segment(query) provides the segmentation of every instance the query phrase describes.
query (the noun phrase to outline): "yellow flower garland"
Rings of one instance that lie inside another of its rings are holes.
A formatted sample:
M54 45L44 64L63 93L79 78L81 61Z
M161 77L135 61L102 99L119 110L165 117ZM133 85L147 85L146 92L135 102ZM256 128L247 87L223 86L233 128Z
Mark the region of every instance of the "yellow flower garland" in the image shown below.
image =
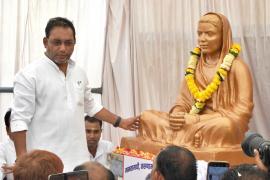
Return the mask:
M191 50L191 55L189 59L188 64L185 75L185 78L187 82L188 88L195 100L195 102L191 109L189 113L192 114L198 114L204 108L205 104L206 101L211 98L212 94L217 91L218 88L222 81L224 81L231 66L233 61L238 55L241 49L240 45L238 44L233 44L233 45L230 49L228 54L224 57L223 61L216 73L211 83L207 86L205 90L201 91L200 91L195 82L195 70L201 53L200 48L196 47L192 52Z

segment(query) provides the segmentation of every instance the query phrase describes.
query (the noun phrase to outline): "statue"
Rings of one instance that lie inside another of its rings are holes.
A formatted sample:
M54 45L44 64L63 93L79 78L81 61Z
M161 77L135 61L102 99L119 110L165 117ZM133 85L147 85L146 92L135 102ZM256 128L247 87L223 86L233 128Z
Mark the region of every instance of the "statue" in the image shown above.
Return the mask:
M181 84L180 92L175 105L171 109L169 113L152 110L144 111L140 117L141 123L138 136L150 141L163 144L172 144L184 146L192 148L230 148L240 144L244 137L244 133L248 130L248 124L252 113L253 105L253 90L251 74L246 64L237 56L240 50L240 46L232 44L232 38L230 25L226 17L220 14L210 12L201 17L198 24L198 42L199 48L195 48L192 52L186 71L185 78Z

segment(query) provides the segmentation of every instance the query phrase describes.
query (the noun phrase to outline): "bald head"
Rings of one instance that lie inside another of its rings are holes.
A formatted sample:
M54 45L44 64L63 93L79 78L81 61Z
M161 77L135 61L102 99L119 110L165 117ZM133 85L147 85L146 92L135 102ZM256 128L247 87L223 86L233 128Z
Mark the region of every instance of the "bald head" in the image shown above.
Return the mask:
M156 180L160 179L169 180L185 179L186 180L196 180L197 178L196 159L192 152L187 149L186 148L177 146L171 145L162 150L157 156L154 162L153 168L151 174L151 179Z
M74 171L85 170L89 171L88 172L89 180L111 180L111 174L109 170L107 169L101 164L97 162L86 162L82 164L82 165L75 167ZM114 177L113 178L114 180Z

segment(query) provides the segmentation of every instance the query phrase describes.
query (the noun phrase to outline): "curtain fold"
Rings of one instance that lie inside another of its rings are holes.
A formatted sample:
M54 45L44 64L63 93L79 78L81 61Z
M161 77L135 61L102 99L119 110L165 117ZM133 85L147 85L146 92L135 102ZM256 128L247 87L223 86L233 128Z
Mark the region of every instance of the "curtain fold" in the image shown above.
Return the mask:
M130 51L130 0L110 0L108 4L107 36L106 38L105 53L103 71L103 92L102 97L103 105L111 111L125 118L129 117L134 116L134 107L133 86L133 82L132 80L133 76L132 63ZM115 144L119 145L121 137L134 135L134 133L117 128L115 128L110 125L106 123L104 125L103 138L112 140Z

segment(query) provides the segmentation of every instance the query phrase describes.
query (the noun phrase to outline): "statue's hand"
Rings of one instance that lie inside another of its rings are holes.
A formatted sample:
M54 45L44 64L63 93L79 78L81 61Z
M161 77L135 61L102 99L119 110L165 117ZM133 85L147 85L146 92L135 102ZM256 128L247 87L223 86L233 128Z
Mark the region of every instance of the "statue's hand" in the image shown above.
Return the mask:
M186 113L184 117L184 118L186 122L186 124L194 124L200 121L200 116L197 114L190 114Z
M177 112L175 113L171 113L169 116L169 120L170 126L173 130L177 131L181 129L185 124L185 113L183 112Z

